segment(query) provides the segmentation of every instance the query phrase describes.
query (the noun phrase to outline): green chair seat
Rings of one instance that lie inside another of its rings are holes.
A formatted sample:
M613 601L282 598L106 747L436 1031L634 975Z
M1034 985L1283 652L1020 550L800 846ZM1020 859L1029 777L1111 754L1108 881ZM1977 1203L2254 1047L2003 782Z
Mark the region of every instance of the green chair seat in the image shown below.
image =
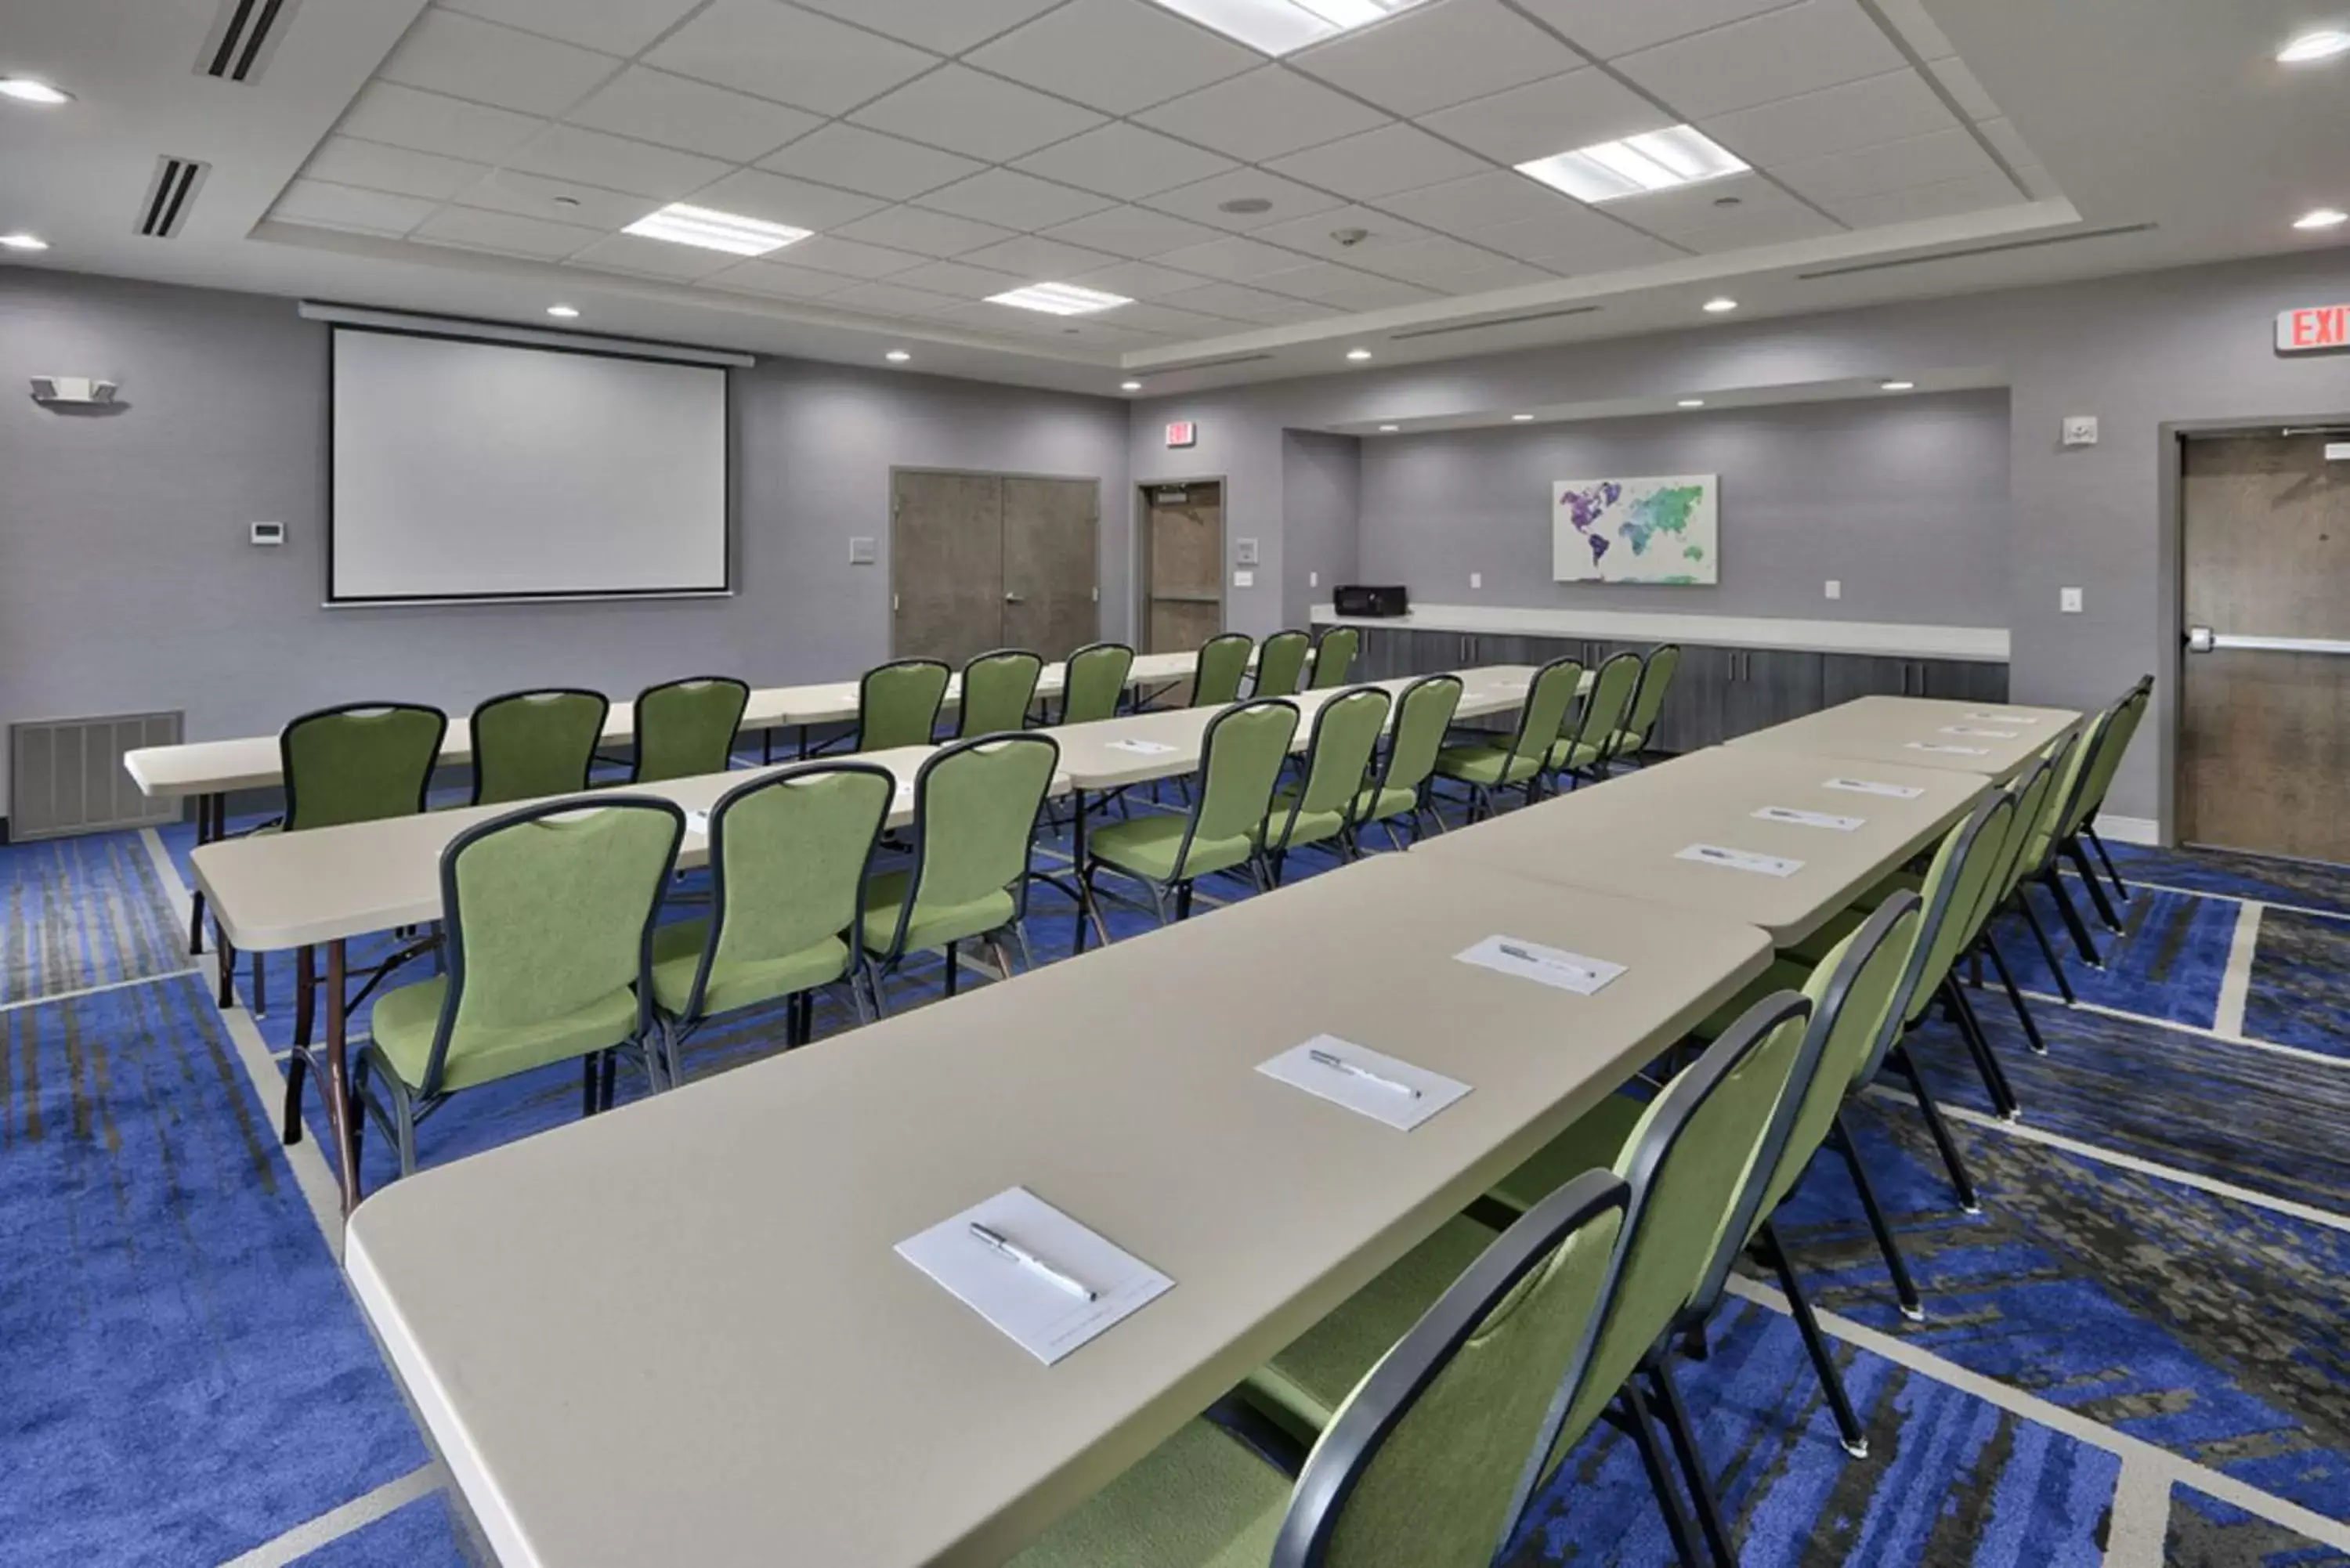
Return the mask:
M1289 1504L1291 1490L1288 1480L1209 1421L1194 1419L1011 1561L1016 1568L1266 1568Z
M463 1052L450 1054L439 1088L452 1092L631 1043L640 1017L634 992L625 987L560 1017L504 1028L477 1025L469 1030ZM376 1054L410 1089L421 1089L448 984L447 977L435 977L382 993L375 1003L369 1033Z
M1000 888L969 901L948 904L923 902L908 923L900 950L912 953L992 932L1011 924L1019 913L1017 899L1008 888ZM893 871L876 877L868 886L863 940L868 950L876 954L891 952L910 878L906 871Z
M1418 805L1418 794L1413 788L1390 786L1380 788L1367 788L1361 792L1355 807L1356 820L1362 825L1410 815Z
M1533 756L1518 757L1510 743L1490 743L1443 749L1439 752L1435 772L1441 776L1490 788L1523 783L1535 774L1536 762Z
M1525 1210L1586 1170L1614 1168L1650 1110L1652 1103L1613 1093L1497 1184L1491 1195L1510 1209Z
M701 1005L704 1017L724 1013L838 981L848 974L853 959L847 943L830 936L804 950L778 957L712 962ZM670 1016L682 1015L691 1002L693 983L709 935L706 920L691 920L660 927L654 940L652 979L655 1002Z
M1616 754L1614 740L1605 743L1563 740L1550 748L1545 764L1549 770L1583 769L1595 766Z
M1289 815L1299 801L1300 792L1291 787L1276 793L1263 830L1268 846L1292 849L1336 838L1347 824L1347 811L1343 807L1328 811L1300 810L1294 824Z
M1128 874L1164 883L1174 879L1188 823L1183 817L1154 816L1107 825L1094 831L1087 839L1091 857ZM1253 838L1245 835L1222 839L1193 838L1185 869L1190 877L1207 875L1245 864L1253 849Z

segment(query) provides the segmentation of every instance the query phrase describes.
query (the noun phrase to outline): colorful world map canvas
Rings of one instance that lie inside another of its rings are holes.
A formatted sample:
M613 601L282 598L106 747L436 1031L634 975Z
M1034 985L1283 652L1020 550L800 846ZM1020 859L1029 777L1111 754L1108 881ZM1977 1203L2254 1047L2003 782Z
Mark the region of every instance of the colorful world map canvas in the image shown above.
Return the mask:
M1555 576L1555 580L1710 586L1718 582L1718 475L1687 476L1556 482L1554 486Z

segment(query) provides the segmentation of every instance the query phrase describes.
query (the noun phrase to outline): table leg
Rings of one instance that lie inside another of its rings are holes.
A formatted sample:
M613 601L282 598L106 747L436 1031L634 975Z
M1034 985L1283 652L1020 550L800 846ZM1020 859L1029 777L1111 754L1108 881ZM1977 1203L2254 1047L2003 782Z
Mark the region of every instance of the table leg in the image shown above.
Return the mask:
M805 722L796 726L796 754L799 759L805 760L808 754L808 725Z
M328 1110L344 1214L347 1218L359 1202L360 1191L348 1060L347 981L347 949L345 940L338 939L327 944L326 1041Z
M1074 788L1072 792L1072 862L1078 901L1076 922L1076 931L1073 952L1082 953L1085 950L1087 923L1089 913L1086 877L1087 836L1086 796L1083 788Z
M763 765L772 764L773 761L772 744L773 741L773 729L764 727L761 732L762 737L762 758Z
M197 814L197 844L200 847L212 842L219 836L220 827L224 827L225 807L224 794L201 794L196 797ZM203 950L203 925L206 903L204 892L198 887L192 894L189 949L192 955L201 955ZM220 826L214 825L216 812Z

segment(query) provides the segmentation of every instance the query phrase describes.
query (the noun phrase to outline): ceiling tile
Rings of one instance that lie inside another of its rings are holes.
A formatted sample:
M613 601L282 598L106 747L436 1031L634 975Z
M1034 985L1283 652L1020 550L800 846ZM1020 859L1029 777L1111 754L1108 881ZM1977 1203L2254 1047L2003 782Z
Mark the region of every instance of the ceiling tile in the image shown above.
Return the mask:
M1060 0L796 0L806 8L853 22L941 54L959 53L1061 4Z
M1482 161L1412 126L1399 122L1288 156L1267 165L1282 175L1358 200L1366 200L1481 171L1487 167Z
M1344 205L1340 199L1255 169L1243 169L1149 197L1145 204L1227 231L1246 232ZM1225 202L1269 202L1265 211L1237 213L1224 211Z
M1019 231L1029 231L1051 226L1112 205L1107 199L1003 168L994 168L920 197L922 206Z
M1018 161L1020 170L1109 196L1130 201L1233 169L1232 161L1124 121L1117 121L1046 148Z
M1388 117L1284 67L1272 64L1138 114L1139 122L1246 161L1257 161L1378 127Z
M633 57L699 5L701 0L438 0L448 8L621 57Z
M1967 129L1953 129L1782 166L1773 172L1800 194L1818 203L1869 196L1914 186L1997 173L1996 164Z
M816 232L831 231L885 206L879 199L753 169L745 168L694 193L693 203Z
M464 248L544 259L565 257L604 236L595 230L515 215L462 207L444 207L413 231L411 237Z
M1005 161L1099 125L1100 115L960 66L949 66L888 95L852 116L857 122L986 161Z
M867 280L889 276L922 265L926 258L917 254L853 241L836 235L818 235L790 245L777 256L788 258L785 265Z
M1494 0L1438 0L1289 57L1300 69L1399 114L1411 117L1566 71L1586 63L1576 52Z
M1239 236L1230 236L1170 251L1152 259L1169 267L1229 282L1246 282L1295 267L1301 259L1294 253Z
M1201 280L1196 275L1140 261L1123 261L1100 269L1067 276L1063 281L1096 290L1146 301L1197 287Z
M1317 263L1258 278L1257 286L1352 311L1385 309L1421 302L1436 297L1433 291L1329 263Z
M1749 174L1608 202L1607 213L1654 234L1704 254L1830 235L1841 232L1835 224L1760 176ZM1731 198L1738 205L1726 208L1720 203Z
M1548 213L1562 206L1576 206L1571 200L1515 171L1499 171L1382 199L1380 206L1435 231L1458 235Z
M1616 62L1617 68L1692 121L1903 67L1907 61L1855 0L1801 0L1797 5L1626 57Z
M1785 6L1791 0L1643 0L1638 4L1627 4L1625 0L1518 0L1524 10L1564 33L1577 48L1605 60Z
M2034 200L2050 200L2061 197L2062 192L2046 169L2037 163L2027 166L2019 166L2015 171L2017 179Z
M1451 296L1461 297L1555 281L1558 274L1532 265L1501 258L1493 258L1486 267L1433 274L1410 279Z
M1914 222L2024 203L2033 198L2021 192L2003 173L1994 172L1823 203L1840 219L1858 229Z
M1136 304L1119 307L1103 319L1118 327L1179 338L1197 338L1229 334L1234 328L1232 320L1160 304Z
M842 227L842 237L933 257L952 257L1014 235L1012 231L988 223L906 205L889 208Z
M2019 168L2038 163L2039 160L2023 140L2011 119L2002 117L1982 122L1976 128L1983 137L1990 141L1994 151L2012 167Z
M1980 120L2000 118L2002 111L1970 67L1962 59L1953 57L1929 61L1929 67L1949 91L1963 113L1971 119Z
M1025 281L1066 281L1078 275L1114 265L1119 259L1110 254L1033 235L1025 235L970 253L961 259L970 265L1021 275Z
M623 194L574 182L553 180L510 169L497 171L460 192L452 199L463 205L616 231L657 209L661 203L658 198Z
M528 113L549 115L563 112L620 66L617 58L438 8L423 12L378 72L384 79Z
M1663 242L1643 234L1582 204L1564 200L1544 214L1481 230L1471 236L1479 244L1524 262L1573 275L1584 275L1685 260L1685 253Z
M645 63L817 112L837 115L910 78L937 62L934 56L775 0L714 0L713 4L645 55Z
M1957 122L1923 78L1913 70L1902 69L1706 120L1700 129L1752 166L1773 167L1954 127Z
M1603 71L1586 67L1444 109L1422 119L1428 129L1499 161L1513 165L1669 126L1674 119Z
M727 171L727 162L567 125L551 127L508 159L509 166L529 172L671 201L689 195Z
M1431 235L1421 239L1389 246L1352 264L1381 275L1450 291L1451 280L1503 275L1512 282L1540 282L1547 275L1533 267L1500 257L1491 251L1445 236ZM1486 287L1506 286L1504 282L1485 283Z
M769 296L794 299L816 299L856 286L856 280L845 275L824 273L793 265L775 264L761 258L744 261L702 281L703 286Z
M1261 325L1286 325L1320 317L1326 313L1322 307L1287 296L1229 283L1216 283L1167 296L1164 301L1168 306Z
M610 235L569 257L567 265L594 266L639 275L691 281L733 265L741 258L713 250L622 234Z
M965 57L972 65L1113 114L1129 113L1238 74L1263 62L1258 54L1143 0L1074 0Z
M360 189L308 179L296 179L281 194L268 214L274 219L362 233L394 235L404 234L432 212L435 203L424 198Z
M1391 248L1430 237L1428 231L1388 213L1361 207L1344 207L1253 231L1251 238L1328 260L1368 267L1374 265L1372 257ZM1351 235L1351 243L1336 236Z
M896 201L905 200L978 171L984 166L972 160L836 120L761 161L761 168Z
M1203 243L1217 238L1218 231L1185 220L1136 206L1118 206L1041 231L1045 237L1132 258L1153 256L1184 245Z
M328 138L310 157L302 171L307 178L340 184L440 201L447 199L489 172L486 165L377 144L338 135Z
M845 309L885 317L923 316L941 310L959 302L951 296L902 287L890 282L863 283L824 299L825 307Z
M754 161L822 124L820 118L802 110L643 67L630 67L566 116L568 122L738 162Z
M338 129L342 134L408 149L487 162L501 160L546 124L543 119L382 81L369 82L346 112Z
M958 262L932 261L892 276L893 284L968 300L983 300L1039 280L1034 275L1018 275Z

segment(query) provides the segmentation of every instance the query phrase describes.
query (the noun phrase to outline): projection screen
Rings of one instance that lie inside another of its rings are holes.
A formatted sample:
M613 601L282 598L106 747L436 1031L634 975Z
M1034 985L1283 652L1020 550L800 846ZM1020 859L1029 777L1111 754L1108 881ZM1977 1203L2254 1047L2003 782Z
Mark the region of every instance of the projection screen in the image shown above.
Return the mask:
M731 591L728 372L720 367L336 326L333 329L328 603L338 605L724 594Z

